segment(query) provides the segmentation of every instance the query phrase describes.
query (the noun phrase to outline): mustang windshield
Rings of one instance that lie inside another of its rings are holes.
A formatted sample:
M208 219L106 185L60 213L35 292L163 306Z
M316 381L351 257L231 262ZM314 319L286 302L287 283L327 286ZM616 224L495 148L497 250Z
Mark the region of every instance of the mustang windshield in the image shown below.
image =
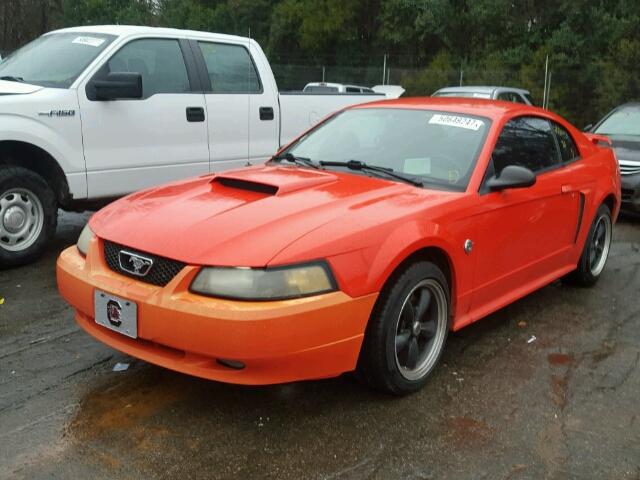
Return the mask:
M61 88L68 88L84 70L116 37L112 35L74 32L75 33L55 33L42 36L31 42L10 55L0 63L0 78L48 87Z
M426 186L462 191L466 188L490 124L488 118L449 112L411 109L365 108L348 110L335 116L297 141L286 153L298 157L306 158L316 163L359 161L368 165L386 168L398 173L412 176ZM357 173L369 174L365 168ZM341 168L330 164L327 168Z

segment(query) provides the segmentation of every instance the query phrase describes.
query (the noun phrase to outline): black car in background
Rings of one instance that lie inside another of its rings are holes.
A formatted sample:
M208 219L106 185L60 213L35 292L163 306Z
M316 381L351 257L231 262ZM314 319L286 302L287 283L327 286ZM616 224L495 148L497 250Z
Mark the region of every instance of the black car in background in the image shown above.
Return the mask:
M590 131L597 134L606 135L611 140L619 162L622 184L622 209L640 213L640 101L621 105L617 107L596 124Z

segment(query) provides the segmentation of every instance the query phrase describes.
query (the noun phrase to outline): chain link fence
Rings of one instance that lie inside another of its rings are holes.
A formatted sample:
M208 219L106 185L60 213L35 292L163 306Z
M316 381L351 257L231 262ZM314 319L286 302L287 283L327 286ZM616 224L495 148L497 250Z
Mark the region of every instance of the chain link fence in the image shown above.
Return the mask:
M638 75L626 76L619 81L605 73L602 66L596 63L578 68L561 65L550 66L546 79L544 66L536 69L528 68L501 69L465 68L447 70L423 68L399 68L381 64L365 67L309 65L274 63L272 67L280 91L301 90L309 82L329 82L358 85L369 87L382 84L400 85L406 89L405 96L428 96L437 90L447 86L478 85L508 86L530 90L535 105L542 106L545 99L547 108L560 114L579 127L595 122L614 107L622 103L640 99L640 65Z

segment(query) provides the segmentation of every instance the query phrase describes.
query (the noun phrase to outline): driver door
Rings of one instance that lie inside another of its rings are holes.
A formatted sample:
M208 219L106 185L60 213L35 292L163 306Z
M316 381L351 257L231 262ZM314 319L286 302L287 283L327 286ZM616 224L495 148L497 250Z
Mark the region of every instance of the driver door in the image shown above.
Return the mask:
M524 295L546 278L552 279L556 273L571 266L570 254L574 245L579 206L579 195L565 187L570 183L567 170L563 168L560 152L549 121L539 117L517 117L506 124L495 146L480 194L476 220L477 229L474 250L477 259L472 304L476 319L506 304L505 299L517 294ZM484 185L491 176L498 174L508 165L521 165L536 173L536 182L532 187L489 192Z
M176 38L141 38L132 40L120 48L98 71L93 78L115 72L129 72L142 74L143 98L102 101L90 98L85 87L78 90L89 196L95 198L118 196L161 183L209 172L209 153L205 98L192 70L187 68L190 50Z

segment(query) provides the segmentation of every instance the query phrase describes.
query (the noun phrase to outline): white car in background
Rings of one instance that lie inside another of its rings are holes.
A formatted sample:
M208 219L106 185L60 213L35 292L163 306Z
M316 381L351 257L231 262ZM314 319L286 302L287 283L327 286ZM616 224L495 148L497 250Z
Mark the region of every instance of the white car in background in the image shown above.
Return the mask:
M479 98L508 101L530 105L533 105L530 92L528 90L516 88L495 86L461 86L457 87L451 87L441 88L432 94L433 97L464 97Z
M354 85L349 85L336 83L318 82L311 82L306 85L303 90L304 93L376 93L372 88Z
M324 96L295 92L280 93L265 54L255 41L241 37L202 32L130 26L87 26L49 32L5 58L0 65L0 267L24 264L38 257L56 229L58 208L80 210L103 204L108 200L164 182L265 161L284 145L332 112L354 104L399 96L403 89L380 92L347 92Z

